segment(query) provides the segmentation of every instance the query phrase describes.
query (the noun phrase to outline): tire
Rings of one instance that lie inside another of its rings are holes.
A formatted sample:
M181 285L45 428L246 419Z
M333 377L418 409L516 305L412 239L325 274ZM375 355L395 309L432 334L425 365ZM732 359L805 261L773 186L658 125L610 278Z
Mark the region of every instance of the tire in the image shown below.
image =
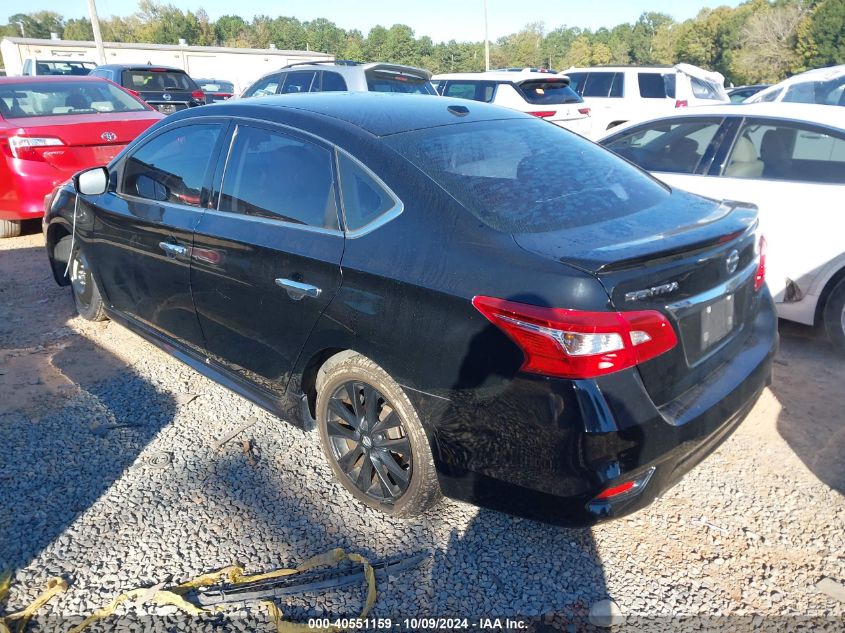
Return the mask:
M330 358L320 370L317 379L317 423L321 446L335 476L358 501L393 517L406 518L417 516L434 506L442 497L428 440L416 411L403 389L378 365L361 355L349 352ZM357 416L353 396L358 400Z
M78 247L72 255L69 272L72 292L76 309L80 317L89 321L103 321L107 319L105 308L101 295L91 274L88 262L83 250Z
M14 220L0 220L0 239L7 238L18 237L21 233L21 222Z
M824 308L823 317L824 325L828 336L832 343L837 347L839 351L845 353L845 279L842 279L834 288L828 297Z

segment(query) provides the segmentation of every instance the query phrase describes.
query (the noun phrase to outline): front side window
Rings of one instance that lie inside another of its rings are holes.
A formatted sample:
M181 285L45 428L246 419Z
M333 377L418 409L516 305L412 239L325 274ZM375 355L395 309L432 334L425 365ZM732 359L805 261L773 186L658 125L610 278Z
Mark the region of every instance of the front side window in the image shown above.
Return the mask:
M263 128L239 125L230 148L220 196L219 210L277 220L313 227L338 230L339 226L335 194L331 152L324 148L280 132Z
M310 91L313 82L316 75L316 71L296 71L286 73L284 83L281 92L285 94L306 93Z
M670 191L640 170L590 142L559 127L537 120L515 120L483 121L417 130L385 137L384 142L410 161L447 191L478 219L495 230L510 233L537 233L593 224L627 216L657 204L670 195Z
M747 120L743 125L728 160L724 175L730 177L751 177L769 180L786 180L813 183L845 183L845 137L818 128L796 124ZM737 155L746 154L759 164L759 172L748 174L737 174L730 171L731 165L738 162Z
M656 99L664 99L667 95L666 84L663 73L638 73L637 78L641 98Z
M811 81L794 84L787 88L783 98L784 102L811 103L826 105L845 105L845 99L842 92L845 91L845 76L828 81Z
M604 143L605 147L649 171L692 174L696 173L703 157L721 124L721 119L686 119L679 121L666 120L653 122L626 132Z
M5 118L24 118L32 117L145 111L147 107L129 94L113 85L99 80L70 82L59 80L42 82L17 84L10 82L0 84L0 113Z
M343 202L345 222L347 230L355 231L367 226L386 213L397 207L398 203L391 193L358 163L342 153L338 153L341 191Z
M154 201L200 206L201 193L210 161L222 127L217 124L192 124L169 130L156 136L129 155L124 162L121 193Z
M246 97L258 97L276 94L281 82L281 74L276 74L261 79L246 90L243 96Z
M623 93L623 83L624 75L620 72L612 72L598 71L600 72L576 73L572 73L569 77L576 91L583 97L622 97Z

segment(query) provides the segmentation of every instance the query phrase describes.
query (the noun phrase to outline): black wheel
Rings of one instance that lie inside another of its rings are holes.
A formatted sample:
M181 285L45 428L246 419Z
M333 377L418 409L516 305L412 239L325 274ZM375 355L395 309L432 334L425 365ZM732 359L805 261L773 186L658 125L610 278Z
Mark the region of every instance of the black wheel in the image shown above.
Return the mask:
M21 222L13 220L0 220L0 239L5 238L18 237L21 233Z
M360 355L349 353L329 360L320 371L318 378L317 417L321 445L334 474L354 497L369 506L396 517L409 517L419 515L435 504L441 497L429 444L415 409L401 387L376 364Z
M824 309L823 318L825 328L829 338L838 348L841 352L845 352L845 279L843 279L837 285L828 297Z
M107 318L102 298L91 274L90 267L84 253L81 249L76 249L73 253L68 273L70 277L73 297L78 314L83 318L90 321L102 321Z

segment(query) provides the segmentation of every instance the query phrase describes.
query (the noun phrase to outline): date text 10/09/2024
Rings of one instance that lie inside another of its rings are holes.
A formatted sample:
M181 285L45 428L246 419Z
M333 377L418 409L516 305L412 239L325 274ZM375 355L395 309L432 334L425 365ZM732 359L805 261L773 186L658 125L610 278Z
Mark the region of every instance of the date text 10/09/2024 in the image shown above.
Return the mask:
M423 630L440 631L463 630L489 630L493 631L514 630L528 630L528 622L519 619L505 618L480 618L476 619L460 618L404 618L400 619L384 618L312 618L308 620L308 628L323 629L333 627L348 630L403 630L416 631Z

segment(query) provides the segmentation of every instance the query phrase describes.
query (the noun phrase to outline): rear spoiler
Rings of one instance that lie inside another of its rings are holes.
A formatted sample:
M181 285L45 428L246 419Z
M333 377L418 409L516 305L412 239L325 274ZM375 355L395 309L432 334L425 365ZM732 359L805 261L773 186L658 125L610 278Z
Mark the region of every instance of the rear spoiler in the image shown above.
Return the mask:
M411 78L420 79L426 81L431 81L432 73L427 70L419 68L401 65L384 63L376 63L364 69L367 74L371 72L402 76Z
M538 82L543 83L543 82L550 83L562 83L569 87L571 80L567 75L555 74L550 75L548 74L538 73L529 77L521 77L518 79L511 82L516 85L521 85L524 83L534 83Z

